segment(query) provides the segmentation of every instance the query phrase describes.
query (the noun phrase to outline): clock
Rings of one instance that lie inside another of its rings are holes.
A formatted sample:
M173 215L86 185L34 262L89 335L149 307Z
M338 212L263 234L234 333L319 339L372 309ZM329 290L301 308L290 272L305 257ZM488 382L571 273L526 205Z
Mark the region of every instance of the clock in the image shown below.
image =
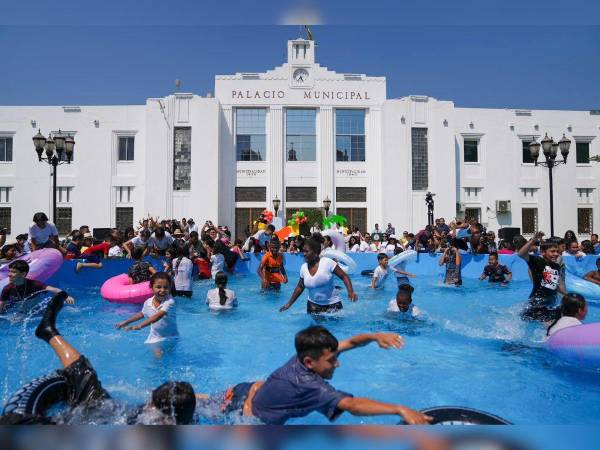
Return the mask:
M304 84L306 83L309 76L308 70L301 68L298 69L296 69L293 73L293 79L296 84L301 85L299 84Z

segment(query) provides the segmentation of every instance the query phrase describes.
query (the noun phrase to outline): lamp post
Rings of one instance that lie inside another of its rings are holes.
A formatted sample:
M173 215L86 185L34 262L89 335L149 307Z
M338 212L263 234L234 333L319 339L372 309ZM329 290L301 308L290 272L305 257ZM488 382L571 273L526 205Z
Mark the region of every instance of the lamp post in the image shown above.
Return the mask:
M275 217L277 217L277 215L281 202L281 201L276 195L272 202L275 214Z
M52 167L53 187L53 194L52 217L53 222L56 223L57 217L56 211L57 175L57 166L64 164L70 164L72 159L75 142L72 137L63 135L60 129L53 137L50 133L48 138L44 138L39 129L37 134L32 138L38 158L39 162L45 161ZM67 158L65 162L63 155ZM45 152L45 156L41 156Z
M428 211L427 216L428 214L428 224L433 226L434 222L434 201L433 196L435 196L435 194L430 192L427 192L425 196L425 200L427 207Z
M549 169L549 184L550 206L550 214L551 236L554 236L554 222L553 199L553 168L558 165L567 163L567 159L571 142L564 134L561 140L556 143L550 136L549 138L546 132L545 138L541 140L541 144L534 140L534 141L530 143L529 148L531 156L534 160L536 166L540 165ZM546 161L539 162L538 161L541 146ZM561 160L556 160L559 148L563 159Z
M323 207L325 211L325 217L328 217L328 213L331 206L332 201L330 200L328 196L326 196L326 197L323 201Z

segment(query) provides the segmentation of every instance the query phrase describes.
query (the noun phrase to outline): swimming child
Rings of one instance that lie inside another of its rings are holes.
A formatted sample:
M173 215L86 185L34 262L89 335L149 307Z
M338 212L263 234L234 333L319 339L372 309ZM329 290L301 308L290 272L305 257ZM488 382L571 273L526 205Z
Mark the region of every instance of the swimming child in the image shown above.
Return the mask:
M375 289L378 288L382 288L387 278L392 271L402 276L409 277L415 277L415 275L407 272L402 271L393 267L389 266L388 262L389 260L388 255L384 253L379 253L377 259L378 257L378 267L374 270L371 284L371 288Z
M597 270L588 272L584 277L585 280L596 284L600 284L600 258L596 259L596 264Z
M547 336L551 336L558 331L569 327L581 325L587 315L588 309L587 303L582 295L574 293L568 293L562 297L560 312L560 316L548 327Z
M499 282L503 284L507 284L511 280L512 276L512 272L506 266L499 263L498 259L498 255L495 251L489 254L488 261L488 265L485 266L482 275L480 276L480 280L485 280L483 279L489 278L489 282L492 283Z
M156 273L156 269L149 263L141 260L145 253L145 249L140 247L136 247L132 253L132 258L136 262L128 269L128 275L130 284L136 284L141 283L147 281Z
M79 272L83 267L98 268L102 268L102 264L97 256L92 254L85 254L81 253L90 246L88 245L84 247L86 240L89 245L89 239L84 239L84 237L81 233L77 232L72 235L71 242L67 245L65 259L69 260L76 259L81 259L84 261L78 261L75 267L76 272Z
M217 287L208 291L207 294L206 302L209 306L209 309L218 310L231 309L238 306L236 295L234 291L226 288L228 280L227 274L220 270L215 276L215 283Z
M390 300L387 310L387 312L394 313L401 313L405 315L416 317L422 314L419 308L412 304L412 294L414 290L413 286L406 284L400 286L394 299Z
M408 262L405 260L395 265L395 274L398 288L404 284L411 285L409 278L415 278L416 275L406 271L406 266ZM397 246L395 252L399 254L405 251L401 246Z
M145 343L150 344L178 337L178 332L176 320L176 315L175 302L171 295L171 290L172 282L170 276L163 272L153 274L150 280L150 286L154 295L145 301L143 305L142 311L134 315L128 319L117 324L116 328L128 331L141 329L150 326L150 332ZM127 326L131 323L146 319L137 325Z
M457 286L462 285L461 266L462 258L458 248L457 249L458 241L456 238L452 238L451 242L451 246L445 249L443 254L439 262L439 266L446 265L446 269L444 283L448 285L455 285Z
M257 272L261 280L261 287L264 289L272 289L279 290L282 283L288 283L288 278L285 269L282 255L280 252L280 243L278 238L275 235L268 244L268 250L262 258L259 266Z
M8 267L8 276L9 282L2 290L0 297L0 312L2 312L8 307L24 300L39 292L44 291L55 293L63 292L61 289L48 285L33 279L26 278L30 268L28 262L21 260L17 260L10 263ZM66 296L66 304L74 304L75 300L70 296Z

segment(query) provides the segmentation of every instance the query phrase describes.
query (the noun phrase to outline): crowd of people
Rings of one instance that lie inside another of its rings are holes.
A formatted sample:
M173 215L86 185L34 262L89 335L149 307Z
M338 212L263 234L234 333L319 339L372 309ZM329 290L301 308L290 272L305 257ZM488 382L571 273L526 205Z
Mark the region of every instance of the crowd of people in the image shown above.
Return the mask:
M343 308L343 299L334 279L343 281L349 301L358 301L352 282L335 257L327 257L325 251L335 246L331 236L315 224L307 236L295 236L280 240L273 225L264 224L244 241L232 239L228 226L215 226L209 219L199 228L192 219L160 220L150 217L140 220L136 229L113 229L97 243L87 226L80 226L61 241L55 226L44 213L36 213L28 234L19 235L14 243L1 238L2 264L8 264L10 282L0 295L0 311L38 291L44 290L55 293L35 334L48 343L60 359L70 390L69 405L92 408L111 399L102 387L90 362L63 338L56 327L56 318L64 302L73 304L75 300L59 289L27 278L29 267L19 256L38 249L55 248L67 259L77 260L76 270L102 269L104 258L131 258L132 264L128 271L129 283L134 284L148 281L153 295L144 302L141 311L116 324L116 328L129 331L151 328L146 343L153 344L178 337L175 297L191 297L194 278L213 278L216 287L207 292L206 302L212 310L229 309L237 306L237 293L227 288L228 276L239 259L246 259L249 254L260 254L258 273L262 289L278 289L289 281L282 253L303 253L304 259L295 288L280 312L290 309L304 292L308 291L306 309L309 314L335 313ZM445 266L445 284L460 286L462 257L466 252L488 254L488 262L479 279L504 284L511 282L512 272L499 261L499 254L516 254L527 263L533 284L528 303L521 315L523 319L547 323L548 336L565 327L581 324L587 313L585 298L565 291L563 255L579 257L600 252L597 236L580 244L571 230L562 237L545 238L542 232L527 240L521 235L509 241L499 241L478 222L455 220L448 226L442 217L415 234L405 231L399 239L391 223L383 233L377 224L370 234L356 229L345 234L342 252L377 252L377 265L371 273L371 288L380 289L391 274L396 278L397 291L387 308L388 313L418 317L421 312L412 299L415 289L410 280L416 275L406 270L406 262L391 264L394 257L408 251L439 253L439 266ZM397 414L409 423L427 423L431 418L407 407L361 398L336 390L325 381L333 377L339 353L374 342L383 348L400 348L404 341L395 333L362 334L340 342L324 327L314 326L299 332L295 339L297 354L265 381L242 383L217 396L198 393L186 382L168 382L153 391L151 400L130 418L135 423L139 415L156 414L179 423L190 423L198 403L215 406L222 412L233 412L256 417L263 422L277 424L317 410L333 421L343 410L358 415ZM597 270L586 274L587 281L600 284L600 257ZM146 260L148 254L161 257L162 271Z

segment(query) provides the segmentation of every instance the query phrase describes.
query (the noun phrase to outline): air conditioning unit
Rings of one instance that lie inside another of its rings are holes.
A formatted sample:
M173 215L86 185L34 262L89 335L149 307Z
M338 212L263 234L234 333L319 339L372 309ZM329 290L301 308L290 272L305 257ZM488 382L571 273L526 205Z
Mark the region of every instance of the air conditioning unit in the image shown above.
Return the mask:
M465 203L460 202L459 204L457 201L456 205L456 209L457 213L464 213L466 207Z
M509 213L511 210L511 201L509 200L497 200L496 203L496 213Z

